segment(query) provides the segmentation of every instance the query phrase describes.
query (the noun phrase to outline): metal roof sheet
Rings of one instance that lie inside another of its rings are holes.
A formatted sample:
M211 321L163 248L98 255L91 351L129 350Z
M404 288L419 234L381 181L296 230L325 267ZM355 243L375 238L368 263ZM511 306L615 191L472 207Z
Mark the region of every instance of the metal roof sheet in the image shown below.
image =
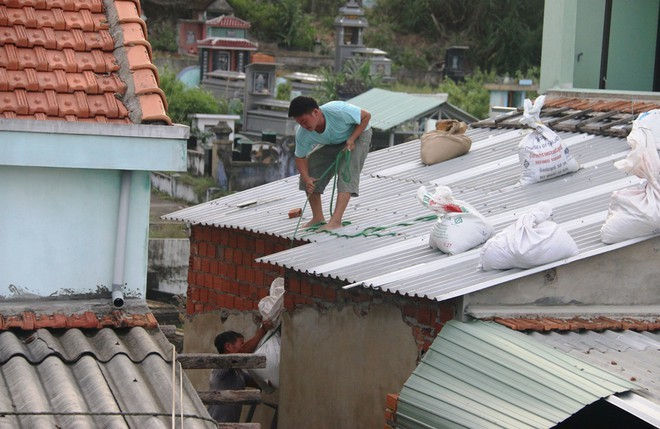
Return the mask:
M476 427L483 428L551 428L587 405L615 393L637 389L633 383L540 343L520 333L490 322L465 322L451 321L446 324L400 392L397 409L397 427L408 428Z
M353 98L346 101L373 114L370 121L372 128L382 131L386 131L404 123L438 110L442 104L447 103L448 95L443 93L430 96L425 96L400 92L389 91L381 88L373 88Z
M160 331L134 328L124 330L104 328L99 330L85 331L70 329L63 332L42 329L30 332L7 331L0 334L0 427L45 428L61 427L92 428L100 427L115 428L166 428L171 426L172 395L171 346ZM184 426L190 428L212 428L216 427L184 373L183 378L183 394ZM176 396L177 425L180 425L179 373L177 368L176 379Z
M520 172L516 147L528 131L517 129L497 129L477 128L466 132L474 140L470 152L463 156L427 167L419 162L420 140L369 153L361 176L360 197L351 200L343 218L352 223L336 232L349 237L373 227L386 227L376 235L347 238L325 233L303 232L295 236L312 243L264 257L259 260L296 270L391 292L439 300L448 299L560 265L632 244L648 238L635 239L613 245L604 245L600 239L599 230L606 216L612 191L637 183L640 179L627 175L613 166L614 161L625 157L630 148L625 139L581 133L559 132L560 137L583 167L577 172L523 187L518 184ZM478 268L479 248L451 256L428 248L428 235L432 227L431 212L418 203L415 192L420 185L442 184L450 186L456 198L470 203L500 231L536 203L546 201L554 208L553 219L567 229L577 243L580 253L572 258L527 270L514 269L483 272ZM242 229L285 237L293 236L298 219L288 219L288 210L304 206L304 194L298 191L298 177L281 180L166 215L167 219ZM330 192L325 192L322 206L329 207Z
M607 330L599 332L589 330L564 332L528 332L528 336L548 346L633 381L644 389L637 393L660 405L660 331L652 332L617 331Z

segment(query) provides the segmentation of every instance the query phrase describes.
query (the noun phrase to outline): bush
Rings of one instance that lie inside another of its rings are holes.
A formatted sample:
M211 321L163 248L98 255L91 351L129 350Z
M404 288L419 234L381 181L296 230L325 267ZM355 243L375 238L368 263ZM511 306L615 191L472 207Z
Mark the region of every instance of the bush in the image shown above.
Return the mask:
M291 97L292 87L292 83L288 81L277 85L276 94L276 99L281 100L289 101Z
M190 88L177 79L175 74L168 69L160 73L160 87L165 93L168 104L168 114L173 122L190 125L191 121L188 117L189 114L198 113L212 113L214 114L223 113L219 104L211 93L199 88Z
M148 27L149 33L149 41L151 44L153 49L168 52L178 52L178 44L176 28L166 21L157 21Z

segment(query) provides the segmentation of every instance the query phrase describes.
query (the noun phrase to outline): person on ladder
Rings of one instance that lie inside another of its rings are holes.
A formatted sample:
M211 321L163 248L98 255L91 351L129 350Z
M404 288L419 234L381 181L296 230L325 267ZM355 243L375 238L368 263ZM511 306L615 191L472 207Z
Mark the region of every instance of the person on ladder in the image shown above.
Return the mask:
M372 131L369 125L371 113L343 101L331 101L319 107L315 99L299 95L291 101L287 116L294 118L298 125L295 136L295 162L300 175L299 189L307 192L308 200L312 210L312 219L304 225L305 228L325 222L322 208L321 195L332 177L337 171L337 195L336 206L328 222L320 228L324 230L332 230L342 227L342 217L351 197L357 197L359 193L359 178L371 144ZM332 167L335 162L339 163L333 171Z

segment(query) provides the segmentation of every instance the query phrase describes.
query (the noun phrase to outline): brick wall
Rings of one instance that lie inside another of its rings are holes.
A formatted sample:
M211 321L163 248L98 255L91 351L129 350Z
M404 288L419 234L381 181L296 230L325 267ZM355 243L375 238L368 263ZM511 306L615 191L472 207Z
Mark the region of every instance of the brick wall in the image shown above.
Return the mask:
M233 229L204 226L192 226L187 302L187 314L191 315L221 309L244 311L256 311L259 300L268 294L271 282L277 277L285 276L285 307L287 311L292 311L301 306L314 306L320 310L351 304L356 311L366 315L371 304L379 302L389 302L400 308L404 322L411 326L419 351L426 351L444 323L454 316L454 301L438 302L427 299L402 296L359 287L346 290L341 288L345 283L336 280L314 276L270 265L253 262L256 258L288 249L292 241L277 237Z
M268 294L271 282L276 278L284 275L284 269L267 264L255 263L256 258L291 248L291 241L272 236L234 229L194 225L191 232L190 259L188 275L188 284L186 310L189 315L221 309L240 310L257 310L258 301Z

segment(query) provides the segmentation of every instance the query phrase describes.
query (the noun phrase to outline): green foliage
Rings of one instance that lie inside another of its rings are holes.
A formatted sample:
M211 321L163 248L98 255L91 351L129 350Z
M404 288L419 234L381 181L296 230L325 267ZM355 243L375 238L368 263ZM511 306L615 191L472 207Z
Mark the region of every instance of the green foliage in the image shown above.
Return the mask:
M418 67L439 62L444 59L445 48L454 44L466 44L471 47L470 54L473 64L484 70L495 70L501 73L513 73L517 70L525 70L540 63L543 10L543 0L475 0L471 1L457 0L377 0L377 6L370 10L368 16L371 26L366 38L374 46L388 51L393 60L408 68ZM435 52L424 51L419 43L415 43L416 57L404 43L398 43L401 35L417 35L435 47Z
M154 50L170 52L178 52L178 43L176 29L177 28L166 21L157 21L149 25L149 40Z
M189 114L198 113L223 113L219 104L211 93L199 88L189 88L180 81L176 79L176 75L168 69L160 73L160 88L164 91L168 104L168 114L173 122L190 125Z
M316 33L308 15L304 12L301 0L283 0L276 2L270 2L254 0L229 0L230 5L234 8L236 15L252 23L252 31L257 38L275 42L282 47L309 50L313 48Z
M277 84L276 93L276 99L281 100L289 101L291 98L292 86L291 82L287 81L278 85Z
M478 118L483 119L487 117L489 112L489 104L490 98L488 90L483 87L484 83L491 82L496 78L494 72L484 73L477 69L473 74L469 76L462 82L455 82L450 79L446 79L438 86L437 92L448 93L448 102L464 110Z
M323 79L320 90L315 96L319 105L340 98L339 92L350 87L352 89L361 89L357 92L362 92L382 84L382 75L375 75L371 73L371 62L367 61L362 62L358 61L347 61L344 65L343 70L336 74L333 69L324 68L319 72Z

